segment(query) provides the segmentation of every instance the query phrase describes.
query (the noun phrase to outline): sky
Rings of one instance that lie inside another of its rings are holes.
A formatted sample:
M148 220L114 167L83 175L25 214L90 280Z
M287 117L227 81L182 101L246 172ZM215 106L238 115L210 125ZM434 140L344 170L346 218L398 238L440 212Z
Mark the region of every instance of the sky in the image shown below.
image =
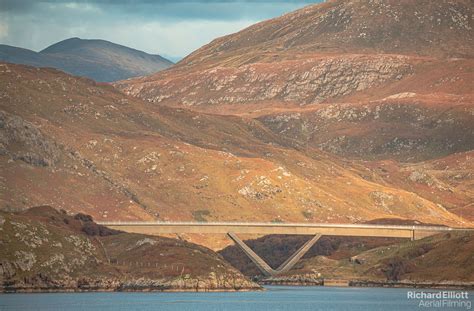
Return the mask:
M159 54L172 60L176 61L217 37L236 32L257 22L281 15L321 0L177 0L88 0L81 1L69 0L0 0L0 43L39 51L56 42L73 37L79 37L83 39L103 39L144 51L153 54Z

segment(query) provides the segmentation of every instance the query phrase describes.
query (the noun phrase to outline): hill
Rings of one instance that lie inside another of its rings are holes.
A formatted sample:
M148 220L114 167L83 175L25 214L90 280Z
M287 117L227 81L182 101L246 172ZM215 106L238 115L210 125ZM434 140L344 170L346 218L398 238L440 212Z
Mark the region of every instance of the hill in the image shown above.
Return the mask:
M203 247L174 239L126 233L110 230L94 223L91 217L83 214L70 215L47 206L33 208L18 214L0 212L0 223L2 251L0 255L0 292L71 291L89 291L93 290L114 291L213 290L238 290L259 289L258 285L249 281L212 251Z
M466 15L472 11L471 2L442 0L435 6L426 1L409 2L404 6L395 1L330 1L305 8L214 41L171 68L153 75L104 85L51 70L4 64L0 67L1 115L3 130L1 163L4 174L1 203L5 208L18 209L45 204L90 214L99 220L134 220L258 221L355 223L380 218L399 218L457 226L472 220L474 123L472 83L473 79L472 33L464 29L473 24L469 16L465 25L453 24L454 12ZM326 51L317 47L334 34L348 42L343 50ZM181 236L219 249L230 242L223 237ZM363 22L372 41L349 40L357 24ZM344 11L350 27L340 27L339 19L329 17ZM434 34L405 27L416 22L423 29L433 27ZM398 33L384 28L383 22L413 33ZM425 49L422 40L433 40L432 35L439 41ZM377 27L384 29L380 38L376 36ZM274 37L268 35L269 29L278 30ZM423 18L414 15L422 11Z
M319 284L322 279L341 279L351 281L354 285L365 286L384 286L399 283L409 286L416 284L424 284L431 287L436 286L452 286L456 284L474 287L474 268L469 264L474 258L474 237L472 233L449 233L434 236L415 241L405 241L401 239L369 238L322 237L293 269L282 275L265 281L271 284L293 284L310 283ZM289 236L268 236L245 242L272 266L277 267L306 241L309 237ZM260 273L252 262L235 246L229 246L220 252L227 261L248 276L258 276L262 279Z
M38 53L30 50L13 47L5 45L0 45L0 60L6 62L30 65L38 67L49 67L56 68L74 75L86 77L103 82L109 82L139 76L151 74L167 68L173 65L173 63L158 55L151 55L144 52L102 40L86 40L78 38L72 38L54 44Z
M186 57L179 65L184 67L218 63L228 66L238 66L244 64L299 59L311 54L380 54L415 55L442 58L456 57L467 58L474 56L472 49L474 38L472 31L472 2L468 0L449 1L445 0L434 2L428 0L412 1L329 0L321 4L311 5L291 13L253 25L237 33L216 39Z
M443 284L447 286L455 284L470 284L471 289L474 284L474 271L472 265L468 264L473 258L474 238L472 233L458 234L454 233L434 236L413 242L406 242L378 247L360 252L350 258L342 256L336 257L330 257L318 256L306 259L299 268L293 271L294 274L302 274L302 270L310 270L317 271L328 278L346 278L356 281L360 284L368 283L399 282L409 284Z
M389 183L383 175L387 173L375 164L342 159L275 134L256 119L233 116L206 114L178 108L159 107L122 94L110 86L71 76L52 69L40 69L18 65L2 64L0 70L1 101L0 106L0 164L2 169L1 206L5 209L19 210L38 205L47 204L73 212L84 212L99 220L153 220L247 221L339 222L348 223L380 218L411 218L426 222L459 225L463 220L449 211L429 194L438 184L419 185L420 192L413 192L409 184L398 182ZM450 189L458 189L449 194L451 205L445 206L453 210L472 196L468 186L473 177L469 175L453 179ZM471 159L467 153L458 165L469 165ZM422 183L422 179L414 179L413 183ZM448 193L438 188L437 193Z
M218 114L243 115L256 118L278 135L351 159L394 159L406 162L413 162L437 158L473 149L474 131L472 82L474 78L472 1L376 1L360 0L342 1L334 0L304 8L280 17L259 23L241 31L215 40L191 54L170 70L145 77L114 83L117 87L127 94L141 98L160 106L185 107L192 110Z

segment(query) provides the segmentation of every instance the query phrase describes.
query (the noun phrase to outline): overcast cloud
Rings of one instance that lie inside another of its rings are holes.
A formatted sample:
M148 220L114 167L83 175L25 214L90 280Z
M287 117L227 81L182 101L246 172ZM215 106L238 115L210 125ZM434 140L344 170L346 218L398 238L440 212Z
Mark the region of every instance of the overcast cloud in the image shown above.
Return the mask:
M55 0L0 0L0 43L27 48L37 51L41 50L53 43L71 37L78 37L86 39L104 39L155 54L160 54L175 60L186 55L217 37L238 31L254 23L283 14L316 2L322 2L317 0L262 0L258 1L244 0L163 0L158 1L146 0L97 0L93 1Z

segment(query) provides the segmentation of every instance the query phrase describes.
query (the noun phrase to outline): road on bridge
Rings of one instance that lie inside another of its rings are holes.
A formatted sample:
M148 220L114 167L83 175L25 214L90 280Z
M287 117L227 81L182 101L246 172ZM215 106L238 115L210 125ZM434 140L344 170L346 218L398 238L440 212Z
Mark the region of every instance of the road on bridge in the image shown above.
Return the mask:
M155 235L164 234L179 234L186 233L190 234L194 233L201 234L226 234L230 232L244 234L253 234L266 235L273 234L296 235L313 235L317 234L335 236L351 236L384 237L403 238L418 239L441 232L446 232L467 229L441 226L379 225L367 224L329 224L323 223L319 224L301 223L271 223L217 222L143 222L137 221L133 222L111 221L106 222L98 222L98 224L104 225L110 228L129 232Z

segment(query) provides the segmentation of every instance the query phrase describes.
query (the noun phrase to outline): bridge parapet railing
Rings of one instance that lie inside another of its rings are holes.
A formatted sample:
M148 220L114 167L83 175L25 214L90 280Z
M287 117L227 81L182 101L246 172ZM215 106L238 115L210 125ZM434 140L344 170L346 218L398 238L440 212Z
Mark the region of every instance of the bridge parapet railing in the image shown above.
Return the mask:
M96 223L107 226L249 226L288 227L310 227L333 228L340 228L383 229L419 230L428 231L442 231L465 230L474 230L474 228L457 228L442 226L437 226L429 225L431 226L415 225L390 225L368 224L340 224L318 223L280 223L258 222L184 222L162 221L99 221Z

